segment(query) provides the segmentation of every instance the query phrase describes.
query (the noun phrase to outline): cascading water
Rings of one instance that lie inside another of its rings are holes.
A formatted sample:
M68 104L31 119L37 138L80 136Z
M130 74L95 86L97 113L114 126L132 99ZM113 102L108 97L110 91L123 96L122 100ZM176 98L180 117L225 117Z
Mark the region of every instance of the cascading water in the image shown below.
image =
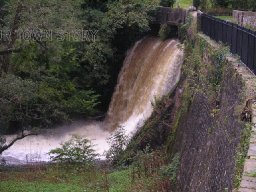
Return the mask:
M181 71L181 65L183 62L183 52L180 48L179 40L170 40L162 41L158 38L149 37L137 42L133 48L128 54L124 62L124 65L120 73L117 86L113 96L106 119L111 129L114 129L118 126L123 126L127 132L132 134L136 129L136 127L140 127L143 123L151 114L153 110L152 103L155 100L165 95L175 87L179 80Z
M52 149L60 146L60 144L68 140L71 136L75 134L89 138L95 146L96 151L101 154L109 147L106 141L112 131L121 126L126 130L126 133L132 135L144 122L151 114L153 110L152 103L156 99L161 97L174 89L179 80L181 71L181 67L184 57L181 45L178 40L170 40L162 41L158 38L148 37L137 42L132 49L128 52L122 69L119 75L118 81L106 118L103 122L77 122L71 125L62 127L52 130L50 130L39 136L31 136L17 142L9 149L5 151L2 155L9 163L22 163L34 161L49 161L49 157L47 153Z

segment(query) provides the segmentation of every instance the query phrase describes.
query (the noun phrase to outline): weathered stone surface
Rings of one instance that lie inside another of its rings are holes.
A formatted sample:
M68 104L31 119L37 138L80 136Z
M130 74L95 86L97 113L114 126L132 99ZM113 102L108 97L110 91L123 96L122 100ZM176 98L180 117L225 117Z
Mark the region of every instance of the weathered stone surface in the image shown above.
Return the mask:
M246 25L250 26L254 28L256 28L256 12L246 11L242 11L234 10L233 13L233 19L234 17L235 21L237 21L239 25L246 26Z
M243 176L242 181L240 185L241 188L254 189L252 190L256 191L256 179L255 177L251 177Z
M248 155L250 158L256 156L256 143L251 143L248 153Z
M240 192L255 192L255 190L253 189L243 188L241 188L237 191Z
M207 86L202 86L199 91L194 94L187 113L182 115L182 119L177 130L175 142L172 147L173 153L177 152L181 153L180 168L177 174L177 180L176 185L173 191L178 192L220 192L233 190L234 186L235 171L237 148L241 140L241 133L245 127L245 123L240 121L240 115L246 103L247 97L247 93L242 76L238 71L237 67L233 61L227 61L222 76L221 90L218 95L214 95L214 92ZM206 45L202 58L202 63L211 67L213 58L209 54L213 50L208 50ZM212 47L212 41L203 37L209 44L208 46ZM214 98L217 99L219 104L215 106ZM213 115L213 111L216 111L216 106L218 113ZM238 68L246 68L243 66L239 66ZM249 79L251 74L247 73ZM246 97L243 96L246 91Z

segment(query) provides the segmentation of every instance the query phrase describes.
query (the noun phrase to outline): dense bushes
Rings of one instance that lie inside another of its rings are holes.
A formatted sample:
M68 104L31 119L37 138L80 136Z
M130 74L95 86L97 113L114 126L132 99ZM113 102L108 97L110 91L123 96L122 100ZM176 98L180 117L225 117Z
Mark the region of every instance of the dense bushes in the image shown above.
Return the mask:
M202 1L199 0L193 0L193 4L197 9L200 5L200 2Z
M1 113L0 120L1 131L4 131L6 127L12 128L12 124L16 127L26 126L31 123L32 119L37 116L36 108L32 106L36 103L37 99L36 92L38 88L36 84L29 80L23 80L20 78L13 75L5 75L0 78L0 99L1 103L0 108ZM15 122L19 122L19 124L15 124Z
M161 0L160 5L164 6L165 7L173 7L173 6L176 1L177 0Z
M256 11L256 1L254 0L234 0L230 1L230 2L232 6L232 8L242 10L247 10Z

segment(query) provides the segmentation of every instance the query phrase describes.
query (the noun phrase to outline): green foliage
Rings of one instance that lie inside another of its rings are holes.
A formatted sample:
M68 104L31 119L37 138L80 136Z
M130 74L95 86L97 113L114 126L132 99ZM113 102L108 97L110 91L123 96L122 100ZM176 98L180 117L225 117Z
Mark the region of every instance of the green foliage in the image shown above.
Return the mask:
M125 133L125 129L123 127L119 127L108 139L108 143L110 144L110 148L106 153L106 157L114 164L116 164L119 156L120 156L124 153L125 147L126 147L128 143L128 139Z
M72 136L72 138L68 141L62 144L60 148L57 148L50 151L49 154L51 156L51 160L55 162L68 163L79 163L91 165L95 160L97 156L90 141L88 139L79 137L80 136Z
M219 88L222 81L223 71L223 67L226 60L226 55L228 51L228 48L226 47L223 48L219 49L218 50L213 52L211 56L213 61L214 67L211 74L210 75L210 80L211 84L213 84L215 88Z
M193 0L193 6L195 6L198 10L198 8L200 5L201 0Z
M6 28L10 28L13 26L10 25L13 21L17 13L17 9L20 4L22 8L19 12L20 17L19 20L19 25L18 29L44 29L59 30L57 29L64 30L73 30L81 26L81 21L79 20L79 16L81 13L80 4L81 6L81 0L75 0L71 1L69 0L65 0L61 1L61 3L57 0L37 0L39 1L31 0L21 1L11 0L7 0L4 8L8 10L8 14L4 21L7 23Z
M256 11L256 1L254 0L249 0L249 7L250 7L252 11Z
M146 34L150 29L149 24L152 17L148 14L159 4L158 0L99 1L83 0L74 0L76 1L65 0L60 3L56 0L37 0L19 1L9 0L3 5L8 14L3 15L4 30L15 30L19 32L26 30L35 29L52 30L53 36L51 39L37 40L33 38L25 41L14 35L11 42L4 42L0 45L0 49L12 48L19 50L6 58L5 67L3 70L25 80L33 82L37 87L35 99L28 102L36 113L38 117L36 122L46 127L58 123L69 120L70 118L92 116L98 113L103 113L106 109L109 103L115 85L116 79L126 52L132 45L136 41ZM60 35L61 32L70 32L81 29L97 31L96 38L87 41L67 39L68 35L64 34L62 39ZM29 121L26 121L28 125L33 126Z
M161 168L161 173L163 177L166 177L170 178L171 181L175 181L176 179L176 175L180 162L180 153L179 155L178 153L174 155L170 164Z
M1 99L0 108L0 117L1 131L6 130L9 126L9 122L18 122L24 126L28 126L33 120L37 118L37 114L35 112L32 105L36 102L37 98L36 91L37 93L38 88L37 84L29 80L24 80L20 78L13 75L5 75L0 78L0 101Z
M248 176L252 177L256 177L256 172L255 172L248 174Z
M234 182L235 188L237 188L241 185L240 184L242 178L244 166L245 161L247 157L248 149L249 149L251 132L252 126L251 124L248 124L244 125L242 133L240 140L240 143L238 147L237 146L236 155L236 160L235 171Z
M109 176L110 178L110 191L113 192L129 192L130 190L131 184L132 182L130 174L130 170L128 169L124 170L116 171L112 173L111 172Z
M170 26L166 24L162 24L164 25L161 25L159 32L159 37L163 40L167 39L169 36L171 29L170 31Z
M138 173L138 177L149 177L153 175L158 174L158 172L163 165L166 161L167 158L165 152L164 154L161 150L157 150L153 151L148 145L144 150L140 151L138 151L135 158L134 159L134 163L132 164L133 170L133 174L134 174Z
M240 9L243 10L247 8L248 6L248 0L233 0L232 3L232 7L236 9Z
M201 3L201 9L203 10L207 10L211 8L212 6L212 1L210 0L202 0Z
M176 0L161 0L160 5L166 7L173 7L174 3L175 5Z
M221 7L225 7L225 8L229 6L232 1L233 0L215 0L215 5Z
M189 32L189 30L191 27L193 20L194 19L190 16L189 15L186 19L185 25L184 23L183 25L179 27L179 37L182 42L186 40L188 37L192 36L192 35L188 33L191 33L191 29Z
M256 1L254 0L194 0L193 3L195 7L200 7L204 10L208 10L210 8L223 8L225 9L230 8L242 10L250 10L255 11L256 9Z
M191 6L193 5L193 0L176 0L174 5L175 9L177 7L185 9L187 9Z
M73 192L79 192L83 191L83 188L75 185L63 184L46 183L38 182L26 182L8 181L1 181L0 183L1 187L1 190L5 192L36 192L34 191L41 192L68 192L72 191Z

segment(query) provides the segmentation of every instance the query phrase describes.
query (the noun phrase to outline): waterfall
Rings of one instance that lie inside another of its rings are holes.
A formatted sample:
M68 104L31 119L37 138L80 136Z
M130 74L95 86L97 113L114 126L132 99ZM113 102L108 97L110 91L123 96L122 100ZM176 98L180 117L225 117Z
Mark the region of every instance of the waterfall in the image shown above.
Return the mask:
M158 38L154 37L146 37L136 43L128 52L122 69L119 75L117 85L111 101L107 115L103 122L76 122L70 125L60 127L52 130L48 130L41 135L28 137L15 143L11 148L5 151L2 155L6 160L13 164L37 161L49 161L49 157L47 153L52 149L60 146L60 144L70 139L72 135L77 134L91 139L96 151L101 154L109 148L106 140L110 135L110 133L122 126L125 130L127 134L132 135L136 132L138 128L142 126L146 119L149 118L153 111L152 102L162 97L174 89L180 78L181 68L184 58L183 50L178 40L173 39L162 41ZM11 139L11 136L6 139Z
M128 53L118 79L118 83L114 92L107 116L105 120L110 130L114 130L116 127L120 126L124 127L128 134L132 134L136 132L136 128L142 126L144 122L151 114L153 110L152 103L153 102L174 89L179 80L181 71L181 65L183 62L183 52L180 48L181 46L178 40L170 40L162 41L158 38L150 37L137 42L133 48Z

